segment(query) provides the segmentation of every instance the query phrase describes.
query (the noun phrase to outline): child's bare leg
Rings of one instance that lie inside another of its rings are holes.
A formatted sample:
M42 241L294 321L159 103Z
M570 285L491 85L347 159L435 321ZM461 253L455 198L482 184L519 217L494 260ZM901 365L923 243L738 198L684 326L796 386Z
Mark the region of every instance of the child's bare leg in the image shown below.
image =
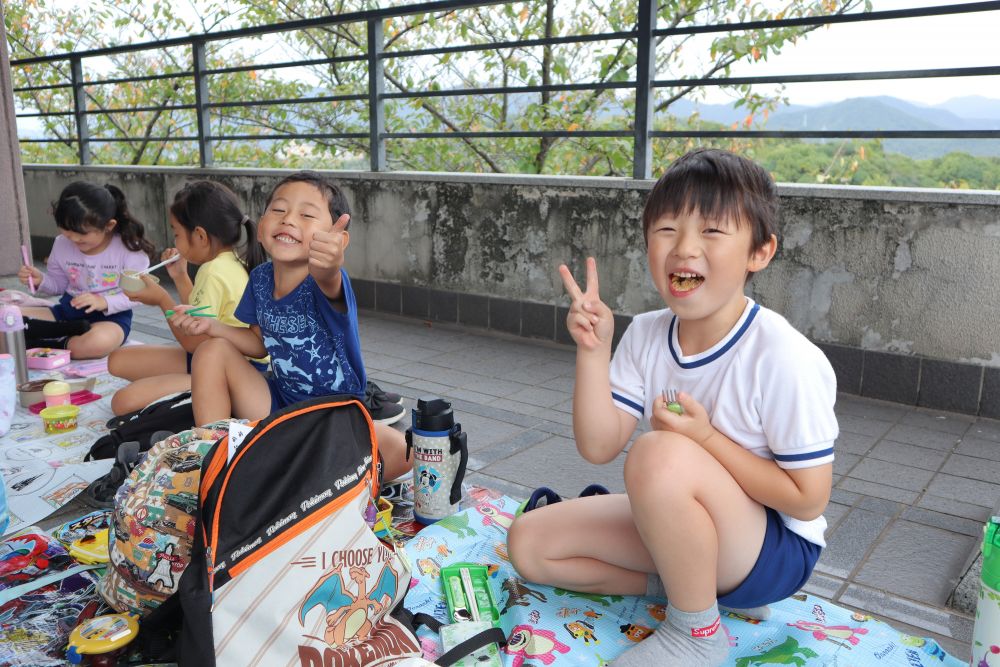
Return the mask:
M215 338L202 342L196 349L192 363L192 377L191 384L194 415L196 424L202 425L233 417L255 420L265 417L270 413L271 397L266 380L232 344L223 339Z
M625 482L636 527L662 578L669 600L668 617L647 640L626 652L614 664L618 667L646 665L717 665L728 655L727 639L718 631L719 615L716 601L717 593L734 590L747 576L758 558L766 527L766 515L763 507L748 497L724 467L697 444L680 435L662 431L654 431L639 438L631 449L625 465Z
M508 552L517 572L527 580L587 593L640 595L645 592L648 574L656 571L655 565L636 529L627 495L615 494L594 496L570 500L539 508L518 517L511 526L508 536Z
M406 461L406 447L404 435L399 431L386 424L375 423L374 427L379 449L379 455L383 463L383 481L387 482L395 479L407 473L412 468L412 462Z
M120 415L140 409L158 399L170 394L190 390L190 377L187 372L187 359L185 349L175 346L138 346L129 348L120 348L111 353L108 362L109 372L113 375L131 380L131 384L115 393L111 405L114 414Z
M55 321L55 318L51 310L47 307L39 307L19 307L23 317L31 318L50 321Z
M108 362L109 372L114 376L133 381L143 378L178 373L187 374L187 358L185 350L179 346L155 345L144 345L121 348L111 353Z
M191 390L191 376L185 372L141 378L135 381L115 393L111 402L112 411L116 415L121 415L141 409L159 399L169 395Z
M66 348L70 350L72 359L92 359L104 357L121 346L125 338L124 329L112 322L93 322L90 330L83 334L69 337Z

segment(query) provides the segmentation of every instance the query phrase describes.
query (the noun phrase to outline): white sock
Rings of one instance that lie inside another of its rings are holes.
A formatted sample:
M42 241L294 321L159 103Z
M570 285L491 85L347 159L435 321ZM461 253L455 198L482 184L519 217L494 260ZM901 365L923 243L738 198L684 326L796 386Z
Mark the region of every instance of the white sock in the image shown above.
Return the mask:
M713 603L709 608L698 612L682 612L668 603L667 618L651 635L612 661L611 667L649 667L653 665L660 667L717 667L725 661L729 653L728 639L722 628L717 605Z

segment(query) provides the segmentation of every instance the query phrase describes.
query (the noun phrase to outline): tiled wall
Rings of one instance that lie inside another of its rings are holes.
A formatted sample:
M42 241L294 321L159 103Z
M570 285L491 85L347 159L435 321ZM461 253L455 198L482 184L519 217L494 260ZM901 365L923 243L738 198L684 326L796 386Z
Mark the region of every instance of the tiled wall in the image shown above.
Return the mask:
M862 349L843 345L819 343L836 372L839 390L847 393L923 407L1000 419L1000 369ZM439 322L489 329L519 336L573 344L565 326L568 307L454 292L354 278L352 282L359 308ZM631 316L615 314L615 346L631 320Z

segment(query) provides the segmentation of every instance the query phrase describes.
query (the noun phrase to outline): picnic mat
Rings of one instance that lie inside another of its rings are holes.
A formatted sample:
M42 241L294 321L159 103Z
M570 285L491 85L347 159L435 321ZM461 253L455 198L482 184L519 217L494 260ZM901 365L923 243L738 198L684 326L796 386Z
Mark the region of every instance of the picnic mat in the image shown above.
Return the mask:
M582 594L524 581L518 577L506 556L506 534L520 501L485 489L472 489L473 506L421 530L404 546L413 566L413 582L404 603L410 611L427 613L446 623L446 607L440 579L440 568L460 561L491 565L491 586L501 613L501 627L508 638L508 646L500 652L507 667L538 665L601 667L647 635L665 618L665 600L633 596L605 596ZM798 594L772 605L772 618L763 623L723 613L722 622L730 647L728 666L747 667L766 665L881 667L960 666L966 664L945 652L933 639L909 636L868 615L860 614L807 594ZM438 635L422 628L419 636L428 660L442 653Z
M106 421L113 416L110 404L113 393L128 383L105 372L95 374L96 382L93 392L103 396L100 400L82 405L76 430L58 434L46 434L41 418L18 404L12 420L10 431L0 438L0 468L5 484L10 517L7 534L13 533L44 519L70 501L92 481L108 472L112 463L111 459L84 463L83 459L94 442L107 431ZM39 379L56 375L53 371L30 371L30 380ZM95 362L75 362L64 369L84 363L91 365ZM84 372L93 372L89 367L81 367Z

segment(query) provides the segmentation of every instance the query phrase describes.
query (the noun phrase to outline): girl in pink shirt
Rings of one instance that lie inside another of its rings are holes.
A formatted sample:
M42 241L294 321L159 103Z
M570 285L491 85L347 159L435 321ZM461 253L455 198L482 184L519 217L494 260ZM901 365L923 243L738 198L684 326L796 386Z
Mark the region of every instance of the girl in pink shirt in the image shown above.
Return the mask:
M111 184L103 186L77 181L67 186L53 205L55 221L60 231L49 256L46 274L31 266L22 266L17 276L24 285L33 280L41 293L53 295L63 293L58 303L48 308L22 307L28 326L27 336L37 344L42 341L49 346L66 346L74 359L101 358L122 345L130 332L133 302L118 288L120 274L126 270L144 270L149 266L154 247L144 236L144 227L129 212L123 192Z

